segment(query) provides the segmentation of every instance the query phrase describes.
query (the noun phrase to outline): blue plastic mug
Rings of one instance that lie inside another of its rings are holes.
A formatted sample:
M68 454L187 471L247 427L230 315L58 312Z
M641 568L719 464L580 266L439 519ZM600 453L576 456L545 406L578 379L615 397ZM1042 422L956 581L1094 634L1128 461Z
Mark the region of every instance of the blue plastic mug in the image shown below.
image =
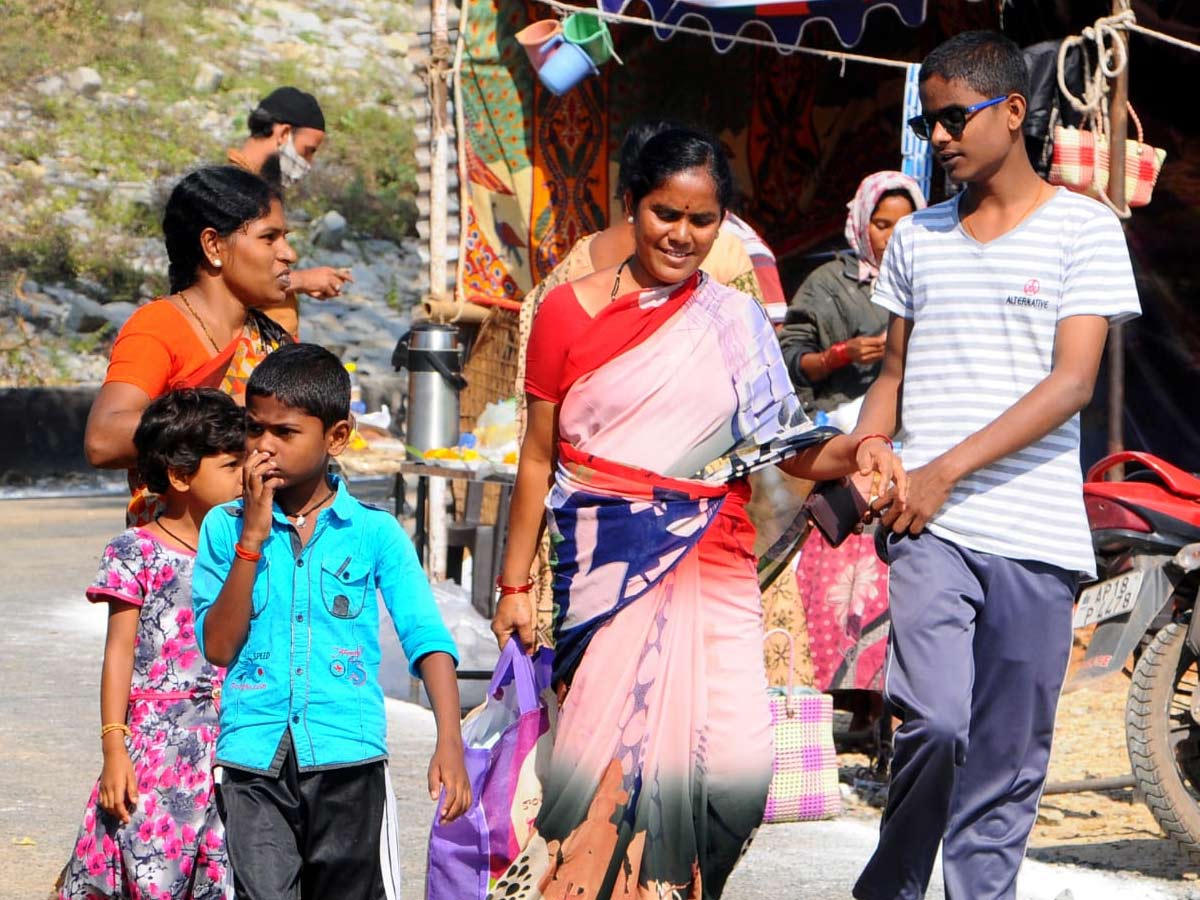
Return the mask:
M569 42L564 42L555 49L538 70L538 75L544 86L557 96L561 96L577 85L588 76L598 74L598 70L586 52L578 46Z
M516 39L523 48L535 70L539 70L545 62L564 41L561 23L556 19L545 19L532 23L516 34Z

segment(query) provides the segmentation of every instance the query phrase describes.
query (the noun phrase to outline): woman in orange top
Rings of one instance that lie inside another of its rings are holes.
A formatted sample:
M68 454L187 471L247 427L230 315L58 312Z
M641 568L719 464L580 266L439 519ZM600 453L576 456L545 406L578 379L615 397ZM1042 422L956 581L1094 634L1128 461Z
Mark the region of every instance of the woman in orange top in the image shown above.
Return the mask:
M99 468L133 468L136 456L132 436L149 401L177 387L217 387L241 402L251 370L273 349L291 340L285 330L261 312L261 308L279 304L289 291L291 264L298 258L288 243L283 209L277 192L260 178L233 166L200 168L183 178L172 192L163 220L172 295L148 303L132 314L118 334L112 350L106 379L91 409L85 433L85 453L90 463ZM130 524L146 523L155 512L145 493L130 482L135 494L129 510Z

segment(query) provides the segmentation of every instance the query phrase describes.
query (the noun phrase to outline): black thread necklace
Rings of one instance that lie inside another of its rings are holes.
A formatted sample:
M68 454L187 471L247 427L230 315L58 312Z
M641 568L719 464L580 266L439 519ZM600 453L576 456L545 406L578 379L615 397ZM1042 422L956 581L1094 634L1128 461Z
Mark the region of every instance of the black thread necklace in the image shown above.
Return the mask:
M618 295L622 273L633 257L628 257L619 265L610 295L610 304L615 301Z
M326 495L319 501L313 504L306 509L295 515L288 515L287 518L295 518L297 527L301 528L305 526L307 515L325 504L336 492L331 488Z
M197 553L197 548L175 534L163 524L161 520L162 516L160 515L154 519L155 524L168 536L179 544L186 548L193 553Z

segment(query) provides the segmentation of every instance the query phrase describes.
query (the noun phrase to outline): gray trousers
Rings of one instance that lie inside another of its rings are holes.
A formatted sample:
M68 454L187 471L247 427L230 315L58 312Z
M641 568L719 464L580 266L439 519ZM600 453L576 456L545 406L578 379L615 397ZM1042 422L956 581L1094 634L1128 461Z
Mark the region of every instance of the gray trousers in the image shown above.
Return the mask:
M1035 818L1049 759L1057 704L1070 653L1076 575L1054 566L971 551L926 532L920 536L889 539L891 625L884 697L903 723L896 734L892 778L878 846L853 890L858 900L917 900L925 895L940 842L947 900L997 900L1014 898L1016 877Z

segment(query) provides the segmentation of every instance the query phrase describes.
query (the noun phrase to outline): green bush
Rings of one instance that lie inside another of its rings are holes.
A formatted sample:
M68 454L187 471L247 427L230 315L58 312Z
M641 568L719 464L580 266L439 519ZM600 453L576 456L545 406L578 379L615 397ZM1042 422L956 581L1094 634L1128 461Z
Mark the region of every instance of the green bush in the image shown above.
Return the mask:
M413 235L417 212L412 123L395 109L397 86L392 74L369 63L352 80L319 86L302 60L281 58L259 66L238 65L237 16L251 15L245 5L219 0L0 0L0 81L9 95L28 104L35 116L29 127L0 131L0 150L17 160L39 161L60 153L82 171L106 175L110 180L146 184L161 176L177 176L202 163L223 161L224 142L202 125L190 106L173 106L192 97L191 81L202 59L218 65L227 73L214 106L240 118L233 140L239 143L245 133L245 111L270 89L289 82L318 92L329 119L329 136L312 175L293 192L290 203L315 215L337 208L357 235L397 240ZM158 237L161 207L131 202L128 194L94 191L54 193L35 176L25 179L26 219L0 222L0 271L23 269L37 281L67 281L86 274L124 300L136 294L143 277L119 260L128 237ZM104 79L104 92L126 98L103 109L68 92L46 98L32 90L36 80L52 74L63 76L82 64L96 68ZM99 259L94 245L53 222L67 207L83 205L103 236L105 257ZM398 29L405 16L388 12Z
M312 215L318 215L328 209L336 209L346 218L351 230L362 235L396 241L414 234L417 215L414 139L410 121L383 106L362 106L335 113L329 122L328 136L312 173L298 188L295 202Z
M76 249L69 229L62 226L47 226L28 230L19 237L0 237L0 274L23 270L31 278L40 282L68 282L74 279L79 273Z

